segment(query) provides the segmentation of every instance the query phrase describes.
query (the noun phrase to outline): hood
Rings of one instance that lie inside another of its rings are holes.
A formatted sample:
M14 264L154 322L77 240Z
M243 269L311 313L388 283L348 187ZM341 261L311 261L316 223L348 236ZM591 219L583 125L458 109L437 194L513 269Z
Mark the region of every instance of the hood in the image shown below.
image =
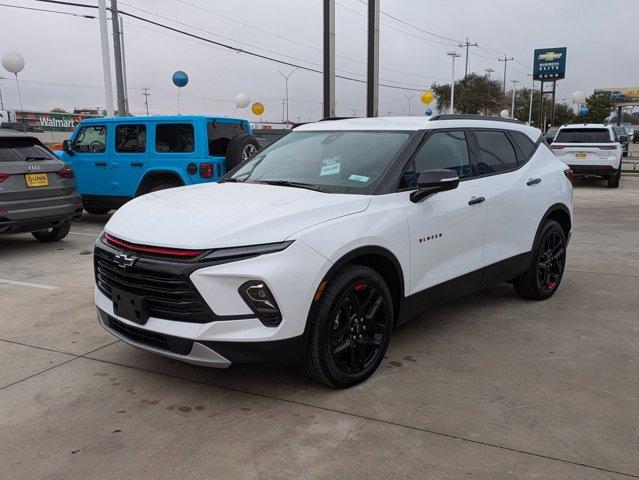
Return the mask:
M156 246L190 249L202 249L252 245L284 241L298 231L329 220L365 210L370 202L370 196L360 195L323 193L306 189L260 184L236 183L206 184L168 189L141 196L127 203L116 212L105 226L105 231L128 242Z

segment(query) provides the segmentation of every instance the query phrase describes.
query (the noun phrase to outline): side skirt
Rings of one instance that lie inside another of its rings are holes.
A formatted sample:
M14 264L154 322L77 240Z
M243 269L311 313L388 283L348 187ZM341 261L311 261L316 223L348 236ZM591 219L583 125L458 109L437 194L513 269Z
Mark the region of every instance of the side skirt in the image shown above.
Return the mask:
M527 252L500 261L477 270L468 273L416 293L407 298L409 313L405 318L413 318L422 314L430 308L473 293L492 285L512 280L516 278L528 269L529 265L531 252Z

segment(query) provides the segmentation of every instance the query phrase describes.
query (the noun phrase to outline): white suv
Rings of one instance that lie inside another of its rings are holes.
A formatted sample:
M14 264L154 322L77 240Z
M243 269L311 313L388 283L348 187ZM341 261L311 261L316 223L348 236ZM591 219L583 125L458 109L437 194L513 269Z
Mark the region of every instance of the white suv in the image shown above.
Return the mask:
M195 364L224 367L234 363L300 363L311 377L331 387L348 387L371 376L383 359L393 328L439 303L466 295L497 282L511 282L522 297L538 300L547 299L560 287L572 222L572 188L567 169L547 147L538 130L519 123L485 117L441 116L430 119L417 117L332 120L300 126L227 174L218 184L195 185L151 193L129 202L112 217L95 246L96 302L100 324L119 339L145 350Z
M551 147L559 159L568 165L575 175L599 176L607 181L608 187L617 188L620 183L623 146L618 142L613 125L593 124L575 124L562 126L559 130Z

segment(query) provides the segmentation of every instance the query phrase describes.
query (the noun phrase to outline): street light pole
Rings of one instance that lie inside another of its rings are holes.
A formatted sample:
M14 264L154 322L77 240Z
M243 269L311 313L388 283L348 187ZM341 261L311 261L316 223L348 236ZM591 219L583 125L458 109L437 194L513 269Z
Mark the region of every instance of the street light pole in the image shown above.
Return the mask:
M450 51L445 54L450 56L452 60L452 68L451 87L450 110L450 114L454 114L454 100L455 78L455 59L461 57L461 55L454 51Z
M512 94L512 101L511 114L511 118L515 119L514 109L515 111L515 102L516 86L519 81L517 80L512 80L513 87Z
M534 80L533 78L530 94L529 114L528 121L528 125L531 125L532 118L533 98L534 88L535 88L534 84ZM533 77L533 75L531 74L526 74L528 75L526 76Z
M408 101L408 116L411 116L411 104L412 100L416 94L416 93L409 95L405 93L402 93L402 94Z
M288 126L289 124L289 105L288 84L288 80L297 69L298 68L294 68L288 75L284 74L283 72L278 69L275 70L285 79L285 102L286 122Z
M0 85L0 111L4 111L4 107L2 95L2 88ZM5 77L0 76L0 80L6 79L5 78Z

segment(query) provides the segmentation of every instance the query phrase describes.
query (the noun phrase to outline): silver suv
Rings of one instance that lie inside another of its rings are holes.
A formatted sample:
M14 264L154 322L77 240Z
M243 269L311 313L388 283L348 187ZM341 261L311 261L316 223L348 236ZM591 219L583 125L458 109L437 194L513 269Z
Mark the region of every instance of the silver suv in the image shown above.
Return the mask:
M68 234L71 220L80 216L82 212L81 200L76 191L73 171L61 161L36 138L12 130L0 129L0 234L30 232L38 241L47 242L60 240Z

